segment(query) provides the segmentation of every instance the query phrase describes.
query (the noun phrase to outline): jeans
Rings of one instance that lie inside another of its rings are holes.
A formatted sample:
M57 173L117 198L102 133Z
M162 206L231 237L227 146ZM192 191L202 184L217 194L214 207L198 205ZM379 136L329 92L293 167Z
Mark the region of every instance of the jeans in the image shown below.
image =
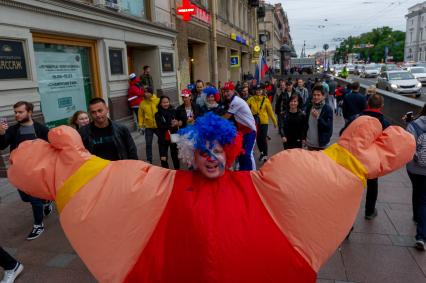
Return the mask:
M267 138L268 128L268 124L260 124L258 128L257 138L256 140L260 153L266 156L268 155L268 147Z
M161 163L161 167L165 168L169 168L169 165L167 160L168 158L168 150L170 146L171 155L173 163L174 169L179 171L180 167L180 163L178 157L178 149L176 144L166 141L165 142L159 143L159 150ZM166 160L161 160L162 156L166 158Z
M146 155L148 163L149 161L151 164L153 159L152 154L152 145L154 133L158 137L157 129L153 128L146 128L145 131L146 150Z
M244 135L243 136L243 146L244 154L241 154L238 158L239 166L239 170L242 171L247 171L254 170L256 169L256 165L254 159L253 153L253 149L255 144L256 137L256 133L257 132L253 131Z
M416 240L426 240L426 176L424 175L413 174L408 171L408 174L412 183L413 191L412 195L413 213L413 218L417 223L417 227Z
M44 203L45 201L41 199L34 197L31 196L27 194L22 191L18 190L18 192L23 202L28 202L31 204L33 213L34 221L34 225L42 225L44 216L43 213Z
M5 270L11 270L15 268L17 264L17 261L8 253L0 246L0 266Z
M368 179L367 182L367 192L366 196L365 213L368 216L374 214L378 193L378 178L374 178L376 179Z

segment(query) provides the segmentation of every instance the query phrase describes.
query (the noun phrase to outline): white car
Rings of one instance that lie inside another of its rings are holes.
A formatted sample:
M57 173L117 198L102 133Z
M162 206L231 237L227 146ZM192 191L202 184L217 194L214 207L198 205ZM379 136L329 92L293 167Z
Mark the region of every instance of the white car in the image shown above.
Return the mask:
M417 80L419 80L422 84L424 87L426 84L426 68L421 66L416 66L414 67L410 67L409 70Z
M363 66L361 70L360 77L367 78L375 78L379 75L380 71L380 69L378 66L372 65L366 65L368 66Z
M384 72L378 77L377 86L378 88L393 92L398 94L405 95L414 95L419 98L421 94L422 85L410 72L402 70L397 71L388 71Z

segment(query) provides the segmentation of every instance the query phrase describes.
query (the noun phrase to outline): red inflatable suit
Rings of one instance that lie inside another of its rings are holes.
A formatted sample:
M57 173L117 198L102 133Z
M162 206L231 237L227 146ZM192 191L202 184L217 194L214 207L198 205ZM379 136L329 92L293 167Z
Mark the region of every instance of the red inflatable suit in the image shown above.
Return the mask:
M322 152L311 152L297 149L280 152L274 156L258 171L242 172L227 172L219 178L209 179L194 171L175 171L156 167L141 161L128 160L111 162L90 155L85 149L77 132L65 126L54 129L49 133L50 144L41 140L24 142L12 153L9 179L15 186L32 195L46 199L56 200L62 226L73 247L99 282L169 282L174 283L249 282L315 282L318 270L334 252L352 226L358 210L367 178L382 176L404 165L413 157L415 143L411 135L398 127L389 127L384 132L376 118L362 117L352 123L337 143Z

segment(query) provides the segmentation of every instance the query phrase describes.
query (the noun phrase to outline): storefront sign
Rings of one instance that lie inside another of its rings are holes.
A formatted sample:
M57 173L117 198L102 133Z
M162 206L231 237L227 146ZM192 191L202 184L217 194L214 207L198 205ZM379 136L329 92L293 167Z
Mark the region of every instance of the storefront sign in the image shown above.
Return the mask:
M26 78L28 77L27 73L25 56L24 47L24 42L20 41L6 40L0 40L0 79L13 79Z
M191 4L189 0L183 0L183 4L182 6L177 8L177 14L183 16L183 20L186 21L190 21L191 17L191 15L195 15L196 13L196 6Z
M173 72L174 70L173 57L173 53L168 53L162 52L161 54L161 58L162 72Z
M109 55L110 67L111 75L120 75L124 74L123 69L123 62L122 49L109 49Z
M194 17L210 25L211 23L211 17L209 13L203 9L197 6L195 6L196 12L194 15Z
M36 63L39 86L39 91L41 99L41 106L47 125L54 125L56 121L66 119L72 116L75 111L80 110L86 110L86 104L85 95L83 74L80 54L76 53L48 52L36 52Z
M230 36L231 39L240 43L244 45L250 46L249 45L249 41L244 38L241 36L237 35L233 33L231 33Z
M230 58L230 63L231 67L240 67L240 56L238 55L231 55Z

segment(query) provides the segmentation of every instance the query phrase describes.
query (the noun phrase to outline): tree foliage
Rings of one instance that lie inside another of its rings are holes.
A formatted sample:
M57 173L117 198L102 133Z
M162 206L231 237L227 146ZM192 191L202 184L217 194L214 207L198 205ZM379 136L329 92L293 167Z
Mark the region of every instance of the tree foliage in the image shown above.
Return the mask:
M360 56L360 60L363 60L367 62L382 62L385 58L385 50L388 46L388 56L393 56L393 61L399 62L404 60L404 55L405 33L401 31L394 31L389 27L382 27L380 28L376 28L369 32L356 37L349 36L348 38L341 42L340 46L336 49L335 58L334 56L335 62L346 61L347 57L347 54L354 53L358 53ZM375 47L365 48L357 48L371 43Z

